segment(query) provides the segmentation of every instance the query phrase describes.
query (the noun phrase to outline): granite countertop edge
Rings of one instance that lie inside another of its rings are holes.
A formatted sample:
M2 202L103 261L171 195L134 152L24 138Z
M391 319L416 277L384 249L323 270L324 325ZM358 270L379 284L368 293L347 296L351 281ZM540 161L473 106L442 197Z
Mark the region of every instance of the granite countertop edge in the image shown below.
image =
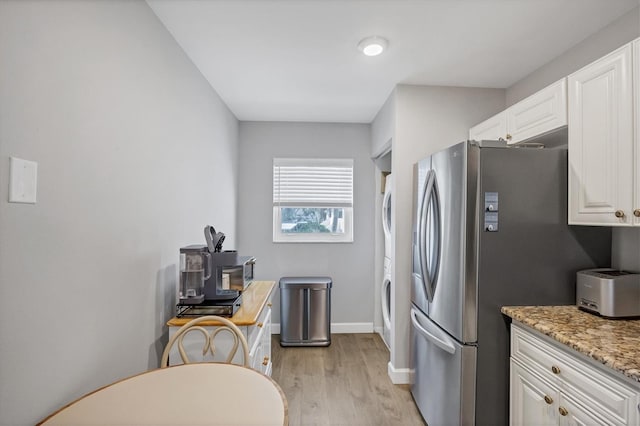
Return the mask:
M502 313L523 324L567 346L640 384L640 320L615 320L603 318L580 310L575 306L506 306L501 308Z

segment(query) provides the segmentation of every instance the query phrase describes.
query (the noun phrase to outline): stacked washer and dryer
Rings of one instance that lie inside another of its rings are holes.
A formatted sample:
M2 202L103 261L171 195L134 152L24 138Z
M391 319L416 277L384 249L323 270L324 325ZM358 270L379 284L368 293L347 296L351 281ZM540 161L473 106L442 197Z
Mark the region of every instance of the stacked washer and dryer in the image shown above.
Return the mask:
M390 337L391 329L391 270L393 258L392 243L391 213L392 181L392 175L390 174L385 177L385 187L382 205L382 224L384 236L384 265L383 278L381 286L381 297L383 324L383 330L382 337L388 348L391 343Z

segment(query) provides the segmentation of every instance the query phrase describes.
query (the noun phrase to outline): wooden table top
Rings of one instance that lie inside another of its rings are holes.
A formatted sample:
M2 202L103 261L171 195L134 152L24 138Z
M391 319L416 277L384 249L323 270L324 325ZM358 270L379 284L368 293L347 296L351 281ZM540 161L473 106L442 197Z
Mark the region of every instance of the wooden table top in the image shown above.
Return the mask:
M253 325L257 322L258 318L268 301L275 287L275 281L253 281L242 293L242 302L240 307L234 316L229 319L237 326L244 326ZM167 326L180 327L195 318L193 317L174 317L167 322ZM217 326L222 324L213 321L211 322L204 322L200 325L207 326Z
M234 364L214 363L194 363L153 370L122 380L88 394L57 411L37 425L59 425L212 425L288 425L288 405L281 388L270 378L252 369Z

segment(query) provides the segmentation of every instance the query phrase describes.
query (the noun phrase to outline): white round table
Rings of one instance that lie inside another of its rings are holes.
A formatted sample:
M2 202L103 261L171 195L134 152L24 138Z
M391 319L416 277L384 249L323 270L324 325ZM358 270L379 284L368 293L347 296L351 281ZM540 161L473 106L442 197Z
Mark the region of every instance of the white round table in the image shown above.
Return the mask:
M39 424L46 425L246 425L284 425L288 424L287 402L282 390L271 378L249 368L232 364L214 363L193 363L149 371L114 383L84 396L52 414Z

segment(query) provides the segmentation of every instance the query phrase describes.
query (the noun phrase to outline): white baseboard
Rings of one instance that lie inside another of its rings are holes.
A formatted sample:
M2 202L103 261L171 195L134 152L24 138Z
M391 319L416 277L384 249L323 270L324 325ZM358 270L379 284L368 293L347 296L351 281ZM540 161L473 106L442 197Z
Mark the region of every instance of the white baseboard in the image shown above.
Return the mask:
M373 323L331 323L331 333L337 334L354 333L373 333Z
M374 332L373 323L331 323L331 333L334 334L357 333L370 333ZM280 334L280 323L272 323L271 328L271 334Z
M413 371L409 368L395 368L390 361L388 364L388 374L393 384L408 384L412 383L413 375Z
M374 332L382 336L383 334L383 327L381 326L374 326Z

